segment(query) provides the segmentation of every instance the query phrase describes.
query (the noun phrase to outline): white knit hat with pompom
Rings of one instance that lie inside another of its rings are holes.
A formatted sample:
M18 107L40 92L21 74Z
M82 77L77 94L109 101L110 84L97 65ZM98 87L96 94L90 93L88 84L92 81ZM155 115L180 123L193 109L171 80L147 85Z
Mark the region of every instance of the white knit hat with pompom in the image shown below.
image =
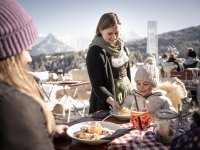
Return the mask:
M139 67L137 71L136 72L134 80L136 81L141 80L146 81L150 83L155 87L157 87L159 82L159 70L156 65L156 60L154 56L153 55L149 55L144 62L144 65Z

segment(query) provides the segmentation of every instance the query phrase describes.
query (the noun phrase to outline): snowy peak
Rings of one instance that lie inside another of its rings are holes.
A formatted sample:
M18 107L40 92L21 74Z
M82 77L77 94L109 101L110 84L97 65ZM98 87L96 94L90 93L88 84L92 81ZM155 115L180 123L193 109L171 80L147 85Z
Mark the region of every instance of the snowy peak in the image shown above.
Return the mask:
M74 51L74 50L71 46L67 45L59 40L52 34L51 33L39 43L37 45L33 46L31 53L32 56L34 56L42 54L50 54L63 52Z

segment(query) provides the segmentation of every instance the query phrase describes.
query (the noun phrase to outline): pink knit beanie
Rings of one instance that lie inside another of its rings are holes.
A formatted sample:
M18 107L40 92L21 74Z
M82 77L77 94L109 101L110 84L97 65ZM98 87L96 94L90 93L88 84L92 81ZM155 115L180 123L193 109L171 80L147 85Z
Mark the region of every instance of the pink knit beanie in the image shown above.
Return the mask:
M36 40L37 36L37 31L35 26L31 18L27 13L16 1L17 0L0 0L0 60L2 60L17 54L31 46Z

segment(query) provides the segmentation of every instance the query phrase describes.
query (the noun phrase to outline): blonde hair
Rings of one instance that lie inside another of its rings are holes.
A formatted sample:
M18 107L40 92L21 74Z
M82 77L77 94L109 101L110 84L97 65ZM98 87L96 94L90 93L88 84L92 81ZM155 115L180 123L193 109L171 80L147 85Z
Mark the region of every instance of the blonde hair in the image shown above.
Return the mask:
M114 13L112 12L110 13L106 13L102 15L98 23L96 30L96 34L97 36L101 36L100 30L109 29L107 28L113 27L119 25L121 25L121 23L118 16Z
M35 80L28 72L28 66L25 62L23 55L22 57L22 52L6 59L1 60L0 63L0 82L2 82L10 86L15 87L15 88L31 97L38 103L41 105L43 112L45 117L46 123L49 133L53 133L53 130L55 126L55 121L52 114L51 113L48 109L44 101L44 99L39 86L38 84Z

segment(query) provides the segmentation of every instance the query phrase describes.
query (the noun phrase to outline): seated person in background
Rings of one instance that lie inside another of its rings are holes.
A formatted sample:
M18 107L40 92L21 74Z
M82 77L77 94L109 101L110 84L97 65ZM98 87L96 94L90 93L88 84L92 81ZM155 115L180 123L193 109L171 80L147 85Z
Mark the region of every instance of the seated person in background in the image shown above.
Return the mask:
M170 56L167 62L167 63L172 62L176 65L177 65L177 66L176 70L179 71L183 70L182 69L182 66L181 65L175 57L174 54L170 54Z
M167 61L168 61L169 57L167 53L166 53L164 54L163 54L161 58L158 60L157 65L160 71L161 77L165 77L164 76L163 66L165 66ZM173 63L172 64L173 66Z
M200 131L200 110L198 110L194 112L193 117L193 122L190 128L191 129L182 134L174 138L171 145L171 149L174 150L195 150L200 149L200 133L199 135Z
M161 77L165 78L166 77L170 77L171 75L171 71L176 68L177 68L177 65L173 62L169 62L168 59L169 61L169 56L167 53L167 59L166 57L165 61L162 62Z
M191 48L188 49L188 55L187 53L188 57L184 62L183 65L184 69L191 68L200 68L200 61L197 57L197 55L195 51Z
M197 57L197 55L195 51L194 52L193 48L188 48L188 58L184 61L183 65L184 69L191 68L199 68L200 70L200 61ZM191 91L192 99L196 104L198 104L197 97L196 99L197 91Z
M129 108L131 108L131 105L134 105L136 108L136 102L138 105L139 109L147 108L151 113L152 114L156 113L154 112L160 109L170 109L175 110L169 98L165 96L165 92L161 90L155 90L159 83L159 71L157 67L156 66L156 60L154 56L149 56L145 61L143 66L140 67L136 72L134 80L135 80L137 90L134 89L132 90L130 95L128 95L124 102L123 106Z
M167 53L163 54L161 58L158 60L157 65L159 66L163 66L163 65L167 60L168 62L169 57Z

